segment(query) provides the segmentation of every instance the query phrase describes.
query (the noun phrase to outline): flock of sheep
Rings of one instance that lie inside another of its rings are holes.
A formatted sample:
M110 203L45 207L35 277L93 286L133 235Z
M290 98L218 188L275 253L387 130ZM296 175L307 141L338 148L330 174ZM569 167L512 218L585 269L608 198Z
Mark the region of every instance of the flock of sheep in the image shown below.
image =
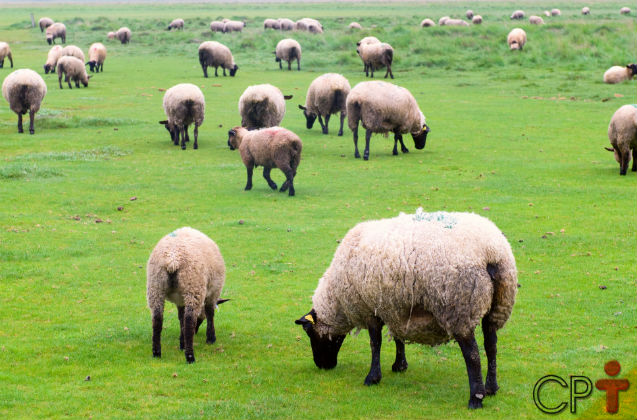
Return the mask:
M296 321L308 333L316 366L323 369L334 368L342 341L353 328L369 329L373 360L364 384L376 384L381 380L380 353L382 326L387 325L396 344L396 358L392 371L407 370L404 341L435 345L454 339L459 343L466 364L470 389L469 408L481 408L483 397L497 393L496 364L496 331L505 324L511 313L518 285L515 260L507 239L491 221L471 213L426 213L419 209L413 214L402 214L394 218L360 223L350 230L340 244L328 269L319 281L311 311ZM214 313L216 305L226 300L220 298L225 279L225 264L217 245L204 234L192 228L181 228L163 237L151 253L147 267L147 298L152 317L152 354L160 358L164 303L166 299L177 305L180 324L180 345L188 363L194 362L193 337L203 320L207 320L206 343L215 342ZM316 78L308 88L305 105L299 105L309 130L318 118L323 134L328 134L330 115L341 114L338 135L342 136L345 117L352 132L356 158L360 158L358 147L358 123L366 129L363 159L368 160L371 133L394 133L394 154L409 152L401 136L411 133L416 149L423 149L430 129L413 95L406 89L385 81L364 81L351 88L346 77L332 72ZM279 188L269 175L273 168L279 168L286 178L279 191L295 195L294 180L301 158L302 140L296 133L279 126L285 113L287 97L274 85L264 84L247 87L237 102L242 123L228 131L228 145L231 150L238 149L247 171L246 191L252 188L253 167L262 166L264 179L273 190ZM196 85L184 82L167 90L162 101L167 119L159 122L168 130L172 142L184 149L189 141L188 126L194 125L193 149L198 149L198 130L205 117L205 97ZM53 45L44 66L45 73L57 71L60 89L63 76L71 89L71 81L88 86L87 64L91 71L102 72L107 49L99 42L90 46L88 63L82 52L78 47ZM40 74L30 69L20 69L6 76L2 85L2 94L18 117L18 131L23 133L22 114L30 113L30 134L34 133L34 118L48 89ZM633 155L632 171L637 171L637 106L625 105L613 115L607 132L623 176ZM365 37L356 46L367 76L380 68L387 68L385 78L392 77L393 47L373 37ZM201 43L197 53L205 78L209 67L220 68L235 77L238 69L229 47L213 40ZM296 29L322 34L324 28L317 20L307 18L294 22L288 19L265 19L264 28L286 31ZM300 71L301 47L294 39L284 39L275 47L276 62L288 61L288 70L295 59ZM49 45L59 38L65 43L66 27L44 17L39 23ZM474 334L477 324L481 322L489 368L485 382L481 379L480 356ZM603 76L606 83L616 83L633 77L637 72L636 64L611 69ZM512 50L522 50L527 40L523 29L515 28L506 40ZM241 31L245 22L227 20L210 23L212 31ZM128 44L132 32L126 27L107 35ZM13 68L13 57L7 43L0 43L0 68L7 56ZM442 17L438 25L469 25L464 20ZM166 29L183 30L184 19L174 19ZM482 17L469 10L465 16L480 25ZM510 19L524 19L524 11L515 11ZM433 19L424 19L422 26L434 26ZM559 17L560 11L555 9L547 14ZM581 13L590 14L590 8L584 8ZM349 28L361 27L354 21Z

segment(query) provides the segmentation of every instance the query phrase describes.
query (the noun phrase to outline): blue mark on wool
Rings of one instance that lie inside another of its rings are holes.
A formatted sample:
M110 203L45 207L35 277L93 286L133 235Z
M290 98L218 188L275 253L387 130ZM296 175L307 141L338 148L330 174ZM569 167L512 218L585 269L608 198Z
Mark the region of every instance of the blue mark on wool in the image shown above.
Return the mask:
M167 236L175 237L177 236L176 231L174 231L172 232Z
M416 211L412 218L415 222L419 222L424 221L441 223L444 228L451 229L457 224L457 220L450 214L446 212L441 212L427 213L423 211L422 207L419 207Z

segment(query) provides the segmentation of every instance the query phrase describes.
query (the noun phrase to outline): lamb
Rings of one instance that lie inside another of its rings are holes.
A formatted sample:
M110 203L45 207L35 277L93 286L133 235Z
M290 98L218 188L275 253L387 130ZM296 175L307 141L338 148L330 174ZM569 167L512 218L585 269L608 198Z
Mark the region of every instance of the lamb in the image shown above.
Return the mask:
M555 8L551 10L551 16L559 16L561 15L561 11L559 9Z
M239 99L238 107L241 118L241 125L249 130L268 127L278 126L284 117L286 109L285 100L293 98L290 96L284 96L278 88L269 84L262 84L247 87Z
M539 25L544 24L544 20L540 17L535 15L533 15L529 17L529 23Z
M122 44L126 44L130 42L131 36L131 30L126 27L122 27L116 31L115 36L121 43Z
M290 31L295 29L295 22L290 19L285 18L281 18L277 20L280 25L280 29L283 31Z
M85 64L89 66L91 72L98 72L103 71L103 64L105 60L106 56L106 48L103 44L98 42L91 45L89 49L89 61Z
M474 12L471 10L467 10L466 13L466 18L470 20L472 20L474 16Z
M447 26L469 26L469 24L465 21L461 19L448 19L444 21L444 25Z
M216 243L202 232L189 227L183 227L163 237L151 252L147 265L147 300L152 319L152 349L153 357L161 358L161 333L163 326L163 316L165 300L171 301L177 306L180 325L180 349L184 351L187 363L195 363L193 339L205 317L207 321L206 343L211 344L217 340L214 324L214 308L229 299L219 299L225 282L225 263Z
M472 19L472 24L482 24L483 20L482 16L480 15L474 15Z
M340 128L337 136L342 136L344 119L347 113L346 106L346 99L351 89L349 82L345 77L339 74L332 73L328 73L316 78L310 85L307 93L305 106L299 105L306 119L306 125L307 129L311 129L317 117L323 134L328 134L328 125L331 114L335 114L340 111ZM323 124L322 117L326 118Z
M627 15L631 13L631 9L627 7L622 7L620 10L620 14Z
M210 30L213 32L223 32L224 27L224 23L219 21L212 21L210 24Z
M228 145L231 150L239 149L242 160L247 170L247 183L244 190L251 190L253 170L254 166L263 166L263 176L272 190L276 190L277 186L270 177L271 168L277 167L285 174L286 180L280 188L280 192L288 191L289 196L295 196L295 191L293 183L301 157L302 143L299 137L291 131L281 127L273 127L250 131L242 127L235 127L229 131Z
M0 42L0 68L3 68L5 58L9 59L11 64L11 68L13 68L13 60L11 50L8 43L4 42Z
M619 83L632 79L637 73L637 64L630 64L625 66L613 66L606 71L603 76L604 83L610 84L614 84Z
M348 26L349 29L354 29L361 30L362 28L362 26L357 22L351 22Z
M435 22L431 19L427 18L423 20L422 19L420 26L423 27L431 27L435 26Z
M583 7L581 12L583 16L584 15L590 15L590 8L588 7Z
M184 20L180 18L176 18L178 19L175 19L168 25L167 30L169 30L169 31L173 29L180 30L180 29L183 30L184 26Z
M221 31L225 33L230 32L241 32L244 27L246 26L245 22L239 21L234 21L230 20L224 23L223 31Z
M271 29L280 30L281 28L280 22L278 20L269 18L264 20L264 29Z
M397 143L400 142L402 153L409 153L403 142L402 134L411 133L416 149L421 149L425 147L427 135L430 130L426 123L425 117L419 108L415 99L407 89L386 82L376 81L358 83L350 92L347 98L346 107L349 127L352 131L355 148L355 158L360 158L358 147L358 126L360 120L366 131L366 143L363 160L369 160L369 146L372 133L394 133L394 142L393 155L397 155Z
M277 45L274 53L276 57L274 61L279 63L280 69L282 69L282 61L288 61L288 70L291 70L291 62L296 59L297 63L297 70L300 71L301 49L301 45L297 41L293 39L288 38L280 41Z
M451 18L448 16L444 16L439 19L438 24L440 26L444 26L446 21L447 20Z
M111 40L115 39L115 32L111 31L109 33L108 31L107 37L110 41Z
M526 34L524 30L519 28L515 28L507 35L507 42L511 50L522 50L525 44L527 39Z
M56 67L58 58L61 56L62 47L58 45L54 45L49 51L47 57L44 67L45 74L48 74L49 72L53 73Z
M88 87L89 76L86 71L85 65L83 61L73 56L62 56L58 59L57 66L57 72L60 89L62 89L62 75L65 74L65 82L68 83L69 89L72 89L71 81L74 81L77 88L80 88L80 82L86 87Z
M2 93L5 100L9 103L10 109L18 115L18 132L23 134L22 115L29 112L30 123L29 128L30 134L34 134L34 120L35 114L40 108L43 99L47 92L47 88L45 83L41 76L34 71L29 69L21 69L13 72L6 77L2 84Z
M61 49L59 57L66 56L71 56L77 58L81 61L84 62L85 60L85 56L81 49L78 47L74 45L69 45Z
M163 98L163 108L168 120L159 121L159 123L165 126L169 133L174 145L178 145L181 134L181 149L186 150L186 144L189 140L188 133L188 126L194 122L194 141L193 148L198 150L198 129L204 120L205 108L205 99L203 94L199 88L193 84L187 83L175 85L166 91Z
M294 323L301 325L309 337L316 366L321 369L333 369L337 364L338 353L347 333L356 328L369 330L372 358L371 368L364 381L365 385L378 384L382 378L380 358L383 325L387 325L389 332L395 341L396 357L391 371L402 372L408 368L404 345L406 341L434 346L453 340L458 342L464 358L469 380L470 396L468 404L469 409L481 408L485 395L494 395L498 389L496 364L497 330L504 326L511 314L518 286L516 263L510 245L504 235L490 220L472 213L425 213L419 208L415 214L360 223L348 232L338 247L330 265L319 281L312 300L312 310ZM475 337L475 328L481 321L488 364L485 384L482 378L480 355Z
M393 60L393 49L391 45L387 43L373 43L371 44L361 44L357 50L364 64L366 76L371 76L373 79L374 71L381 68L386 67L385 79L389 75L393 80L394 76L391 67Z
M62 23L54 23L46 28L46 39L48 44L51 45L55 43L55 38L60 38L63 44L66 40L66 26Z
M524 11L520 10L515 10L510 17L511 20L515 19L520 20L524 18L525 16L525 15Z
M203 69L204 77L208 78L207 69L209 67L215 67L215 77L218 76L217 71L219 66L221 66L223 71L223 76L226 76L226 69L229 70L230 76L234 77L239 67L235 63L231 51L227 46L215 41L207 41L200 44L198 51L199 57L199 61Z
M46 28L47 28L53 24L54 22L51 18L45 17L41 17L43 18L39 19L39 26L41 30L41 32L44 32Z
M620 175L626 175L632 152L632 158L633 162L631 171L637 172L637 105L624 105L617 110L612 117L608 129L608 137L613 148L606 148L606 150L613 151L616 160L620 165Z

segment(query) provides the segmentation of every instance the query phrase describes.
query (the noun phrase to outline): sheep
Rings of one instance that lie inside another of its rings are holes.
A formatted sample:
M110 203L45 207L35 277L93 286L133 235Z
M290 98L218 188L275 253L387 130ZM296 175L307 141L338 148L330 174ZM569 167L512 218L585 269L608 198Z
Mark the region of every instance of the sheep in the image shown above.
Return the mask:
M278 62L281 70L282 68L282 61L288 61L288 70L291 70L291 62L296 59L297 63L297 70L300 71L300 63L302 50L301 49L301 45L294 39L287 38L278 42L274 53L276 58L275 57L275 62Z
M386 67L385 79L389 75L393 80L394 76L391 67L393 60L393 49L391 45L387 43L374 43L372 44L361 44L357 50L361 59L364 63L366 76L372 77L373 78L375 70Z
M271 189L276 190L278 186L271 180L270 173L272 168L277 167L285 174L286 180L280 188L280 192L288 191L288 196L295 196L295 191L293 183L301 157L302 141L294 132L281 127L272 127L249 131L243 127L235 127L229 131L228 145L230 150L239 149L242 160L247 170L247 182L244 190L251 190L253 170L254 166L263 166L263 176Z
M89 66L91 72L98 72L103 71L103 64L105 60L106 56L106 47L101 43L97 42L92 44L89 49L89 61L85 64Z
M66 39L66 26L62 23L54 23L46 28L46 39L48 44L51 45L55 43L55 38L60 38L62 43L65 43Z
M169 31L173 29L180 30L180 29L183 30L184 26L184 20L180 18L176 18L178 19L175 19L168 25L167 30Z
M515 10L510 17L511 20L517 19L518 20L524 19L525 15L524 11L520 10Z
M115 36L121 43L122 44L126 44L130 42L131 36L131 30L126 27L122 27L116 31Z
M285 100L293 98L290 96L284 96L278 88L269 84L262 84L247 87L239 99L238 107L241 118L241 125L249 130L276 126L280 124L285 114L286 109Z
M559 9L555 8L551 10L551 16L561 16L561 11Z
M581 13L583 15L590 15L590 8L588 7L583 7Z
M43 99L47 92L47 87L41 76L34 71L29 69L21 69L13 72L6 77L2 84L2 95L9 104L11 110L18 115L18 133L23 133L22 115L29 112L30 123L29 128L30 134L34 134L34 120L35 114L40 108Z
M547 17L550 17L551 15L550 11L546 10L542 13Z
M65 74L65 82L68 83L69 89L72 89L71 83L72 79L78 89L80 86L80 82L86 87L88 87L88 83L90 76L86 72L84 61L72 56L61 56L57 62L57 71L60 90L62 87L62 75Z
M290 31L295 29L295 22L290 19L285 18L281 18L277 20L279 21L278 22L282 31Z
M631 13L631 9L627 7L622 7L620 10L620 14L627 15Z
M53 73L56 67L57 61L61 54L63 48L59 45L55 45L49 50L47 57L44 67L45 74L48 74L49 72Z
M205 108L205 97L199 88L193 84L187 83L182 83L172 87L165 92L163 99L163 108L168 120L159 121L160 124L164 125L169 133L174 145L179 145L179 138L181 134L181 149L186 150L186 144L189 140L188 133L188 126L194 122L194 140L193 149L198 149L198 129L204 120Z
M217 340L214 324L214 312L216 306L229 299L219 299L225 282L225 263L218 247L214 241L198 230L188 227L183 227L163 237L151 252L147 265L147 302L152 316L152 355L157 358L161 358L161 333L163 326L163 316L165 300L171 301L177 306L180 325L179 348L185 352L186 363L194 363L193 339L204 319L207 319L206 344L212 344Z
M615 159L620 165L620 175L626 175L629 163L631 159L631 149L633 162L631 171L637 172L637 105L632 105L625 105L619 108L612 116L608 129L608 135L612 148L605 148L606 150L614 152Z
M41 30L41 32L44 32L46 28L47 28L53 24L54 22L51 18L45 17L41 17L43 18L39 19L39 26Z
M637 64L630 64L625 66L613 66L606 71L603 76L603 82L609 84L613 84L620 83L633 78L637 73Z
M420 110L416 101L412 94L406 89L390 83L379 81L360 82L352 89L347 97L346 106L349 127L353 133L353 140L355 148L355 158L360 158L358 147L358 126L360 121L366 130L364 160L369 160L369 146L372 133L394 133L394 142L393 155L397 155L397 143L400 142L402 153L409 153L403 142L402 134L411 133L416 149L421 149L425 147L427 135L430 130L426 123L425 117Z
M110 41L111 40L115 39L115 32L111 31L109 33L108 31L107 37Z
M4 42L0 42L0 68L3 68L5 58L9 59L11 64L11 68L13 68L13 60L11 50L8 43Z
M351 22L348 26L349 29L354 29L361 30L362 28L362 26L357 22Z
M469 26L469 24L465 21L461 19L448 19L444 21L444 25L447 26Z
M522 50L527 40L526 34L524 30L520 28L515 28L507 35L507 42L511 50Z
M241 32L244 27L246 26L245 22L239 21L234 21L230 20L224 23L223 31L221 31L225 33L230 32Z
M323 26L318 20L310 18L302 18L296 22L296 29L306 31L313 33L323 33Z
M357 46L356 52L360 57L361 51L360 53L361 46L372 44L380 43L379 39L373 36L367 36L362 39L356 44ZM364 66L364 70L367 74L368 70L368 66L363 60Z
M474 17L474 12L471 10L467 10L466 13L466 18L470 20Z
M84 62L85 60L85 56L82 50L78 47L74 45L69 45L61 49L59 57L66 56L71 56L77 58L81 61Z
M440 18L438 22L438 25L441 26L445 25L446 20L450 19L450 17L448 16L444 16Z
M239 67L235 63L231 51L227 46L215 41L207 41L200 44L198 51L199 57L199 61L203 69L204 77L208 78L207 67L215 67L215 77L218 76L217 71L219 66L221 66L223 71L223 76L226 76L226 69L228 69L231 77L234 77Z
M328 73L316 78L310 85L307 93L305 106L299 105L306 119L306 125L307 129L311 129L317 117L321 126L323 134L328 134L328 125L331 114L335 114L340 111L340 128L337 136L342 136L344 119L347 113L346 106L346 99L351 89L349 82L345 77L339 74L332 73ZM322 117L326 118L323 124Z
M535 15L533 15L529 17L529 23L539 25L544 24L544 20L540 17Z
M264 20L264 29L271 29L280 30L281 28L280 22L278 20L269 18Z
M421 27L431 27L435 26L435 22L431 19L428 18L424 19L423 19L420 24Z
M315 365L321 369L333 369L337 364L338 353L347 333L356 328L369 330L372 357L371 368L364 381L365 385L378 384L382 378L380 358L383 325L387 325L390 334L395 341L396 357L391 371L402 372L408 368L404 343L413 342L434 346L453 340L459 344L467 369L470 392L468 409L481 408L483 398L498 391L496 362L497 330L503 327L512 312L518 287L516 262L509 243L503 233L488 219L473 213L422 212L419 208L414 215L402 214L393 218L359 223L346 234L337 249L330 265L321 278L312 298L313 307L310 312L295 321L309 336ZM481 321L488 366L485 384L482 378L480 355L475 337L475 328Z
M224 27L224 23L219 21L212 21L210 24L210 30L213 32L223 32Z
M482 24L483 20L481 15L474 15L472 19L472 24Z

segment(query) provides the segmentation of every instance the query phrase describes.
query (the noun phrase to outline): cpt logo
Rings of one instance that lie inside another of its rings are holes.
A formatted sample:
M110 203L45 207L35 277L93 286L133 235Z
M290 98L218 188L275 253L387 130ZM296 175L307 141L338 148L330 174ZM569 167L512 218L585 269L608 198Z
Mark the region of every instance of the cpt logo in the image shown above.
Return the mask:
M588 398L591 394L593 389L591 380L585 376L570 376L570 385L562 378L556 375L546 375L539 380L535 385L533 391L533 396L534 402L538 409L543 412L549 414L556 414L562 412L566 407L570 405L570 413L576 413L576 408L577 400ZM606 412L613 414L618 412L619 408L619 391L626 391L629 387L629 381L625 379L601 379L595 382L595 386L598 390L606 392ZM540 393L544 386L552 382L558 384L563 388L570 388L569 394L570 398L568 403L564 401L553 407L549 407L542 402ZM614 377L618 375L621 367L618 361L612 360L605 364L604 369L607 375Z

